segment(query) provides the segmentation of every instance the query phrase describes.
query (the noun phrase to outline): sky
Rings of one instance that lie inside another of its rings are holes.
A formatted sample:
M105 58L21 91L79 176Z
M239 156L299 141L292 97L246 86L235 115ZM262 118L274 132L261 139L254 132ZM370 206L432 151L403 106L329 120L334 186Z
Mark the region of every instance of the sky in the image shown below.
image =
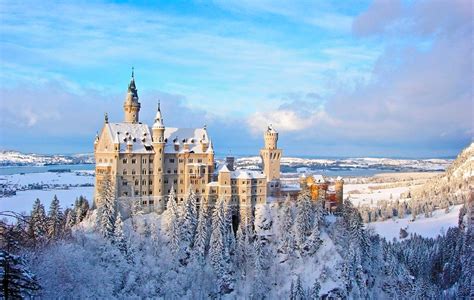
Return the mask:
M133 66L141 104L140 121L151 125L159 100L166 126L174 127L197 127L206 124L218 154L257 155L263 143L263 132L269 123L279 132L279 145L285 155L323 157L351 156L438 157L454 156L472 142L474 131L473 80L473 11L471 1L444 0L418 1L377 0L373 1L282 1L219 0L215 1L16 1L0 1L0 148L39 153L91 153L95 135L103 126L105 111L112 123L123 121L122 107Z

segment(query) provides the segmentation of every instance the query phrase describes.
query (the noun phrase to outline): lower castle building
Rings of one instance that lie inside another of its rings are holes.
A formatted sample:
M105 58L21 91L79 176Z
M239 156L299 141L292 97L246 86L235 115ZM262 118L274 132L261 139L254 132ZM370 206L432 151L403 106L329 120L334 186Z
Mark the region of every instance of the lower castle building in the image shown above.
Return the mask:
M100 189L104 180L110 180L115 197L123 210L130 209L134 203L139 203L143 211L148 212L154 211L160 213L166 208L167 197L173 188L179 203L185 200L191 188L198 196L198 200L213 205L218 198L225 198L227 203L236 207L252 207L257 203L266 203L267 195L276 194L280 187L280 162L282 150L277 148L278 132L269 125L264 135L265 146L260 152L263 164L263 171L234 169L233 160L229 159L226 164L216 167L214 148L206 127L198 128L178 128L165 126L159 103L152 127L139 121L140 103L133 73L123 105L124 122L109 122L106 114L102 130L96 137L94 144L94 152L96 164L95 205L100 204Z

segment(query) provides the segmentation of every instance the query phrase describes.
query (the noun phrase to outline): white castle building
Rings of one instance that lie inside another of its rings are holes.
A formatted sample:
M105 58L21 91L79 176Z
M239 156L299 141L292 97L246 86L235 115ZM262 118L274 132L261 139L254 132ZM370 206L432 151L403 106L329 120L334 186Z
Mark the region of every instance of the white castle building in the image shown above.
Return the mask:
M198 195L198 200L213 205L218 198L225 198L228 204L238 207L252 207L257 203L266 203L267 194L276 194L280 186L280 162L282 150L277 148L278 134L270 125L264 134L265 143L260 153L262 159L263 171L234 169L233 159L228 159L226 164L216 167L213 144L205 126L201 128L178 128L165 126L159 104L154 121L151 127L140 122L139 115L141 106L139 99L133 72L124 103L124 122L109 122L107 115L102 129L95 139L94 152L96 162L95 203L100 202L100 191L103 180L110 180L116 198L121 203L139 202L144 211L161 213L165 209L168 195L174 189L178 203L184 201L191 189Z

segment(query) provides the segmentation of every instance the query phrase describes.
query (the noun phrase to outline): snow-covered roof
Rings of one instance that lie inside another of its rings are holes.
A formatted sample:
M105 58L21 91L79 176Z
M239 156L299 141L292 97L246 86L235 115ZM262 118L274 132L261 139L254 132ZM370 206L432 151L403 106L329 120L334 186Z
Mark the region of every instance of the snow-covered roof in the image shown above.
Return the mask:
M208 136L206 128L180 128L166 127L165 129L164 136L166 144L165 145L165 153L182 153L186 152L203 153L213 153L212 145ZM203 143L208 145L207 149L203 149ZM178 146L178 150L175 150L175 145ZM188 147L187 151L185 148Z
M154 153L152 145L152 137L150 133L149 127L145 124L137 123L107 123L106 126L110 133L113 141L115 144L119 144L119 152L123 153L127 152L127 145L132 146L132 153Z
M221 172L230 172L230 171L227 166L226 164L222 164L219 168L218 170L219 174Z
M232 171L231 174L231 178L234 179L264 179L267 177L261 172L252 170L242 169L237 169L239 170Z
M325 181L324 177L321 175L313 175L314 179L316 183L324 183Z

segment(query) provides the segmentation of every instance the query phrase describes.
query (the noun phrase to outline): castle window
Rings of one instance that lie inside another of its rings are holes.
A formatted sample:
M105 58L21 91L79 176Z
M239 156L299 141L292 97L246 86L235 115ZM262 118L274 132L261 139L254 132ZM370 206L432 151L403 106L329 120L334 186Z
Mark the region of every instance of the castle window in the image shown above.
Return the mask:
M136 173L136 171L134 170L132 170L132 175L135 175Z
M125 157L123 160L123 164L126 164L127 163L127 159Z
M142 185L146 185L146 180L142 180Z
M125 181L123 181L122 184L123 186L127 186L127 182Z
M153 164L153 159L151 157L149 160L150 165L152 162Z
M135 186L138 186L139 182L138 180L135 180Z
M142 163L145 164L146 163L146 159L142 159Z
M149 171L150 176L151 175L153 174L153 170L151 168Z
M202 189L202 193L205 193L205 189Z
M189 158L188 161L188 163L193 163L193 159L191 158Z
M175 179L174 182L174 184L177 184L177 179Z
M175 174L177 174L177 170L175 168L174 173Z
M127 170L123 170L123 175L127 175Z
M139 195L139 191L135 191L135 196L138 196Z
M193 169L189 169L189 173L193 174L191 173L193 173Z
M146 195L146 191L142 191L142 195ZM145 203L142 204L146 204L146 202L147 201L144 201Z
M171 172L171 170L168 169L167 172L169 175Z
M146 173L146 169L143 169L142 172L143 175L147 174Z
M152 185L152 180L150 180L149 183L149 185Z
M183 163L184 161L184 159L179 159L178 161L179 163Z
M176 161L173 159L169 159L170 164L171 163L174 163Z
M202 159L198 159L198 161L197 159L198 163L202 163Z
M99 159L99 163L102 163L102 159Z
M164 183L167 184L168 184L168 179L164 179ZM168 192L169 194L169 191Z
M149 200L149 204L152 205L154 204L154 200ZM151 193L150 192L150 194L151 194Z
M136 159L132 159L131 163L134 164L136 163Z
M183 180L184 179L180 179L180 184L183 184L184 183Z
M128 196L128 192L123 192L123 196Z

